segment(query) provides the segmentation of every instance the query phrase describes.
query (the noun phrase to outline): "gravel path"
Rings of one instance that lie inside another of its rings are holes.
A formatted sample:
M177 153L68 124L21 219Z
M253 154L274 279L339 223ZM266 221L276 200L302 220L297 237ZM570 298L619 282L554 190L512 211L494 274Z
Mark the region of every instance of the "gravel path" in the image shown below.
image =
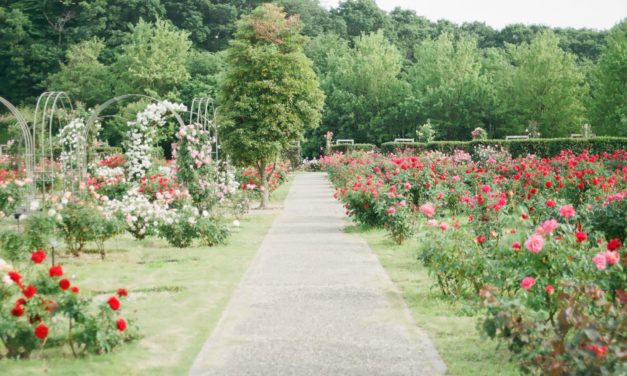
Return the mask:
M446 368L427 336L417 328L399 294L372 251L360 237L343 233L345 222L342 208L332 197L333 192L324 173L309 173L296 175L282 212L276 219L213 333L203 346L190 371L190 375L408 375L436 375L445 373Z

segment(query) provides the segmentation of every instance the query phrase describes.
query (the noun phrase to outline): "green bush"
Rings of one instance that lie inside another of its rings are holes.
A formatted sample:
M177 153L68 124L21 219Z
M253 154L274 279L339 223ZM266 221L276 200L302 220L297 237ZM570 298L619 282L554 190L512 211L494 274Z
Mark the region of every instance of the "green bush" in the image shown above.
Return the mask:
M374 144L342 144L340 145L332 145L331 148L331 152L333 153L338 152L345 153L353 151L371 151L377 148Z
M585 149L592 153L598 153L611 152L621 149L627 149L627 138L621 137L597 137L593 138L558 138L536 139L506 140L497 139L493 140L455 141L438 141L427 143L402 143L388 142L381 145L381 153L393 153L398 151L415 150L419 152L428 150L439 151L446 153L451 153L455 150L462 150L472 154L475 146L484 145L482 146L494 145L501 146L508 150L510 154L514 157L524 156L528 154L534 154L540 157L549 157L557 155L563 150L569 150L575 153L582 153Z
M217 218L212 218L208 217L206 218L200 218L198 224L199 234L201 239L204 244L211 247L216 245L225 244L230 234L228 227Z

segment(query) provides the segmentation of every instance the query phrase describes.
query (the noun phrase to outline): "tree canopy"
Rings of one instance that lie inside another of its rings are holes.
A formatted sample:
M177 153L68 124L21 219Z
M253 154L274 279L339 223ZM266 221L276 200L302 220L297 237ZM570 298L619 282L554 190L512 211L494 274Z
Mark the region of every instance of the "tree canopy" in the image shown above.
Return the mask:
M324 97L310 61L304 53L303 46L306 40L300 33L302 26L298 16L288 16L276 5L264 4L238 22L235 37L227 51L226 60L228 65L220 89L220 104L221 136L225 150L236 164L257 166L262 180L264 194L262 206L268 205L268 177L267 168L277 161L279 154L292 143L301 141L306 128L314 128L319 125Z

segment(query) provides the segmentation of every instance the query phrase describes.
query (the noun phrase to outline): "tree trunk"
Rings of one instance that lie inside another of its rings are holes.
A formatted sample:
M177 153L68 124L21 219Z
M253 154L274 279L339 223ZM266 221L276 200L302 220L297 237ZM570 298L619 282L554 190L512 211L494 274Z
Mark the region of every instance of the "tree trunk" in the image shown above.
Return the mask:
M266 163L262 162L259 166L260 170L261 182L261 188L260 186L261 194L261 200L259 208L262 209L269 207L269 178L268 174L266 170Z

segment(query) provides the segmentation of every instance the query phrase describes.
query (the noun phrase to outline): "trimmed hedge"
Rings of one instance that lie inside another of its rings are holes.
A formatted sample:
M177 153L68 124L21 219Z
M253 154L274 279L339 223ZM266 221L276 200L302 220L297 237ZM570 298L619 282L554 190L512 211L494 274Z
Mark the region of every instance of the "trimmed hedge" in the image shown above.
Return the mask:
M398 151L414 150L417 152L422 152L427 150L440 151L446 153L451 153L455 150L462 150L472 154L475 146L482 145L489 146L501 146L508 150L514 157L523 156L530 154L534 154L540 157L551 157L557 155L563 150L570 150L578 154L587 149L592 153L612 152L616 150L627 149L627 138L621 137L597 137L593 138L568 138L505 140L500 139L490 140L456 141L437 141L429 143L400 143L388 142L381 145L381 153L392 153Z
M347 153L345 152L356 151L371 151L377 148L374 144L342 144L340 145L331 145L331 152L333 153L338 152Z

